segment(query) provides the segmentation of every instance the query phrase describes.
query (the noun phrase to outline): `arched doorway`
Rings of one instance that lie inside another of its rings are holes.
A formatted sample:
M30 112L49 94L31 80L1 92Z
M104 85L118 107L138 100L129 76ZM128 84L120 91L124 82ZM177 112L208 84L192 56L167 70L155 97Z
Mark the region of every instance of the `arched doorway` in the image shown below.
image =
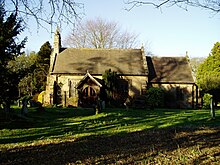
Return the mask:
M91 86L89 86L85 87L82 91L82 102L84 107L94 107L92 106L96 105L97 99L97 93L95 89Z
M102 80L98 78L93 77L88 71L86 74L77 85L76 87L78 90L79 102L78 100L79 106L86 107L95 107L95 106L97 103L98 96L100 95L100 88L102 88L103 84L102 85Z

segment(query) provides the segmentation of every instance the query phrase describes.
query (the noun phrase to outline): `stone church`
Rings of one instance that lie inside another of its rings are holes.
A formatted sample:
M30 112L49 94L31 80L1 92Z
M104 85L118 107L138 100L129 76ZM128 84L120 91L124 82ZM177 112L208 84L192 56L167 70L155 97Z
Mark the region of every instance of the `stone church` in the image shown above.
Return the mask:
M168 107L191 108L195 108L198 103L198 89L193 79L190 65L188 59L185 57L154 57L146 56L143 47L139 49L104 49L82 48L63 48L61 45L61 37L59 31L57 30L54 35L54 47L50 59L50 68L47 80L46 93L44 97L44 105L55 104L60 104L64 106L75 106L88 105L95 101L102 90L105 88L102 79L102 75L107 70L116 71L123 81L120 84L120 89L127 94L126 97L130 96L134 98L143 95L147 90L151 86L164 88L172 92L176 101L172 100L166 104Z

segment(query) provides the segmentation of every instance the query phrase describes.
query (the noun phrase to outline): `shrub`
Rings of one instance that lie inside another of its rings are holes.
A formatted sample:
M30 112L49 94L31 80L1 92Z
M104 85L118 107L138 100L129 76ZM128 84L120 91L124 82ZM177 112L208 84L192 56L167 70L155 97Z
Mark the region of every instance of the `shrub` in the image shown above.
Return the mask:
M164 92L164 106L167 108L177 108L176 95L177 94L173 91L169 90L164 90L165 94Z
M156 107L163 107L164 105L164 100L165 90L161 88L152 87L148 89L146 93L147 103L148 107L149 105L151 109L154 109Z
M43 91L38 95L37 102L43 103L44 101L44 96L46 92L47 91Z
M205 109L209 109L210 107L210 103L212 95L211 95L207 93L205 95L204 93L203 99L203 103L202 108Z
M133 98L132 103L133 108L141 109L145 109L147 106L147 101L146 96L137 96Z

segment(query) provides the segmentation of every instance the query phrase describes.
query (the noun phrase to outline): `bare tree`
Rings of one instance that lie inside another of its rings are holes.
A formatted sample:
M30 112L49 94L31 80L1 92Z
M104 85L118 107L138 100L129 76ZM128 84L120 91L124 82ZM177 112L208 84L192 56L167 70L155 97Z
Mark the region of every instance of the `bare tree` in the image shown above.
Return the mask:
M203 57L195 57L190 59L190 63L192 71L192 74L194 78L196 78L197 72L200 64L204 62L205 58Z
M161 8L163 6L171 7L172 6L177 6L186 10L188 6L197 7L209 10L215 13L219 13L220 11L220 0L127 0L125 3L131 6L127 9L129 10L134 9L132 8L137 7L143 5L149 5L153 6L157 8Z
M69 23L73 24L74 22L79 16L84 7L82 3L78 3L73 0L0 0L1 5L3 5L5 9L9 14L12 13L16 12L23 20L23 21L27 23L29 19L35 19L36 22L38 27L42 26L43 28L45 23L51 25L60 25L64 23L69 24Z
M123 31L120 27L116 22L109 22L100 18L96 18L94 19L85 21L80 24L74 28L72 32L65 40L65 45L78 48L86 48L84 47L91 48L131 48L136 46L137 42L138 35L131 33L127 31Z

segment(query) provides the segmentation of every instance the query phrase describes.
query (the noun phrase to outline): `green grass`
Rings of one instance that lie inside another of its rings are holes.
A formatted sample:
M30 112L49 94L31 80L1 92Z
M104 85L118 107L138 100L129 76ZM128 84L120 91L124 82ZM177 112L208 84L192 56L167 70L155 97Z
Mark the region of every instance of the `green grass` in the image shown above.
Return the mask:
M112 162L117 162L121 159L124 163L138 162L154 162L163 161L168 163L169 161L186 162L191 161L190 155L196 155L193 157L198 158L201 154L200 146L207 143L206 141L198 140L200 135L204 139L211 139L215 140L219 138L213 135L219 132L220 114L220 110L216 110L216 120L210 119L210 110L190 110L168 109L142 110L108 109L96 116L93 109L69 109L47 108L45 112L39 113L31 108L26 119L15 117L9 122L0 123L0 152L6 162L7 154L17 153L21 154L20 150L24 150L24 154L31 146L31 152L38 151L40 146L47 146L47 151L54 147L59 147L65 150L69 149L73 152L68 146L67 149L61 147L68 145L74 146L77 145L77 152L87 154L86 158L77 157L77 160L68 159L65 163L78 161L86 164L87 160L89 164L100 161L103 165L102 159L107 160L108 158L101 158L101 155L107 155ZM116 151L111 153L118 145L122 146ZM119 156L114 161L112 155ZM196 145L190 144L193 139ZM203 154L207 154L208 150L204 150ZM170 143L171 138L176 143ZM16 109L16 113L19 113L20 109ZM129 154L136 155L130 158ZM210 158L209 161L216 158L214 155L214 158ZM136 147L137 153L133 151ZM220 146L218 142L216 147ZM172 154L176 155L175 159ZM210 148L210 144L206 147ZM172 152L168 149L172 148ZM213 151L213 155L217 153ZM166 154L166 158L162 155ZM74 149L74 154L77 154ZM129 162L128 156L131 160ZM127 145L130 144L131 148ZM190 136L192 139L188 139ZM0 162L1 165L1 157Z
M0 142L2 147L10 147L27 144L43 140L48 141L54 140L61 141L68 139L94 135L113 135L122 133L126 133L150 129L183 126L183 127L208 126L218 125L220 121L218 117L216 120L210 120L209 110L168 110L164 109L158 110L131 110L127 111L124 109L108 109L104 112L94 116L95 112L91 109L46 109L46 112L42 113L38 113L31 109L28 115L28 120L12 121L9 123L1 126L0 135ZM219 110L217 112L216 116L220 116Z

